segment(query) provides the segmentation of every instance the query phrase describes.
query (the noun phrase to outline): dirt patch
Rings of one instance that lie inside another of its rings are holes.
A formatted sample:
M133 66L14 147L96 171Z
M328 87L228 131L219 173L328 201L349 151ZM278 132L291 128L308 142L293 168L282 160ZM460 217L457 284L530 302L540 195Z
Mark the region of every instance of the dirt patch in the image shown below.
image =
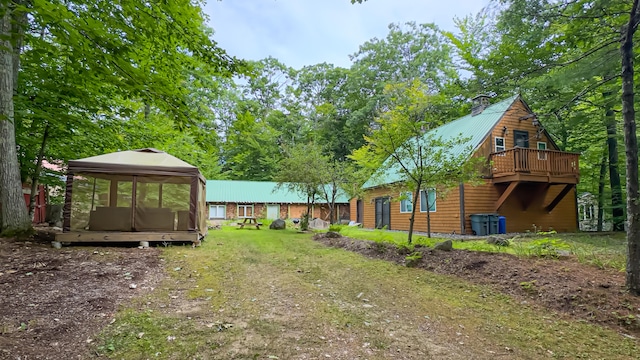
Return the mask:
M640 336L640 297L631 296L625 289L625 277L623 273L612 270L604 270L580 263L573 257L559 259L551 258L525 258L504 254L460 250L448 251L439 251L424 247L416 246L415 251L422 253L422 259L416 262L416 266L440 274L452 275L480 285L489 285L501 292L511 296L521 303L541 306L572 318L584 320L607 326L636 337ZM322 234L317 234L313 239L328 246L341 248L359 253L370 258L381 259L406 265L406 252L391 244L342 237L338 238L328 238Z
M94 335L114 318L118 305L135 296L151 291L162 277L162 268L158 249L119 248L99 246L95 247L69 247L54 249L46 242L48 234L44 233L29 241L0 240L0 359L58 359L84 358Z

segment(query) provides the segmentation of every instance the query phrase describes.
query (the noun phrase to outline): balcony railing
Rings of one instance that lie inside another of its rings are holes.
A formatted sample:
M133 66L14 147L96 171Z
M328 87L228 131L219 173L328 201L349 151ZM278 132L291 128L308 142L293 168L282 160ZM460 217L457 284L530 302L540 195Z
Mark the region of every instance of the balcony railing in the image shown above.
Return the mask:
M543 150L524 148L515 148L497 152L491 154L490 159L492 162L492 173L493 177L506 176L521 173L525 173L533 175L558 176L579 176L579 154L552 150Z

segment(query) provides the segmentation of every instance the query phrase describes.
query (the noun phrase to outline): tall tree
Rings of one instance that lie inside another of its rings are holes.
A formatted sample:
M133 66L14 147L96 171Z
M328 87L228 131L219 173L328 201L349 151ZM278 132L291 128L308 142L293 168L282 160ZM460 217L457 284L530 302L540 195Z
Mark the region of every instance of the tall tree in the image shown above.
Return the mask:
M22 93L22 89L17 88L21 45L25 41L27 49L45 59L43 72L62 68L54 60L57 54L64 60L65 74L76 77L71 81L67 78L59 84L61 88L84 89L88 95L95 95L101 91L111 91L111 96L124 99L143 99L146 104L152 105L174 120L178 126L187 126L198 116L190 105L187 87L183 86L188 79L186 69L194 69L205 63L208 76L230 76L241 68L238 62L224 53L210 38L211 33L205 30L203 16L199 5L190 1L166 2L142 2L135 0L121 0L107 3L100 1L80 1L35 0L26 2L5 0L1 2L2 25L0 35L3 42L0 52L3 61L2 76L13 77L13 82L3 82L4 95L0 98L2 141L3 149L0 162L3 173L0 177L0 196L2 204L2 229L21 232L30 226L22 204L17 157L15 150L14 94ZM72 103L63 92L58 92L62 99L60 113L65 107L77 113L78 107L95 115L95 123L119 108L111 106L91 106L97 102L90 96L85 96L81 102ZM53 136L52 130L65 128L64 123L54 127L56 116L38 118L30 112L35 110L41 115L47 112L25 104L26 113L32 118L25 122L28 129L43 123L41 135ZM24 83L34 88L35 95L24 98L44 104L55 104L50 97L48 102L39 100L46 93L39 90L55 83L56 76L40 76L42 82ZM33 157L36 171L38 161Z
M17 8L19 4L7 1L0 1L0 219L2 223L0 227L0 232L15 233L25 232L30 226L30 222L24 202L21 186L19 165L17 159L15 136L15 119L13 98L16 84L20 48L14 45L20 44L22 40L16 40L24 29L14 27L13 24L20 24L17 18L21 16L21 10Z
M279 187L284 187L293 192L296 192L306 197L307 208L305 213L301 222L301 229L306 230L308 226L309 218L312 208L321 189L324 185L326 177L324 173L328 159L322 152L320 147L313 143L307 144L298 144L286 150L288 155L279 163L278 171L275 177Z
M587 103L602 109L609 139L616 138L617 120L614 120L615 110L610 99L621 97L625 140L627 191L627 234L628 242L627 275L627 286L633 293L640 294L640 247L637 240L640 233L638 197L638 155L633 103L634 92L633 85L633 59L634 45L633 38L638 26L638 1L612 0L498 0L499 12L497 28L501 33L492 55L485 64L491 64L494 70L492 75L498 84L514 83L518 86L538 86L555 82L556 86L541 87L539 92L554 93L558 100L550 100L549 113L557 114L568 109L575 111L577 105ZM619 193L615 176L611 178L613 208L618 209ZM615 143L610 141L609 165L615 175ZM617 62L622 64L622 72L611 67ZM617 226L621 226L620 211L616 210ZM610 93L617 86L622 89L622 95L618 92ZM605 94L595 102L598 93ZM565 138L571 140L572 134Z
M403 194L399 200L410 200L412 205L408 237L408 244L412 242L416 211L416 205L423 191L427 193L433 191L443 194L453 187L477 177L478 164L484 159L471 158L472 148L465 145L468 140L461 137L442 139L436 132L428 131L440 124L441 120L432 118L429 110L430 102L430 95L419 82L415 81L409 86L387 86L385 93L393 99L394 106L375 120L377 125L371 136L366 137L367 144L353 153L352 158L357 161L364 167L375 169L374 177L391 176L398 178L397 182L391 185L402 191L411 190L411 199L405 199ZM428 232L430 237L430 222L429 211L427 211L427 220ZM464 150L453 154L450 149L460 147Z
M637 129L635 119L634 96L634 44L633 37L640 23L640 0L634 0L629 16L628 22L621 29L622 34L620 50L622 59L622 106L624 122L627 176L626 186L627 192L627 244L628 248L626 286L633 294L640 295L640 186L639 188Z

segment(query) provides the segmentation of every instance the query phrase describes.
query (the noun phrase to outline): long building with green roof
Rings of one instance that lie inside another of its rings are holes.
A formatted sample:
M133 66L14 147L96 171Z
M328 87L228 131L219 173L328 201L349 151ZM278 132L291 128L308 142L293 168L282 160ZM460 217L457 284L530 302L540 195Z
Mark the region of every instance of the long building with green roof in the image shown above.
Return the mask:
M299 218L306 209L307 200L306 195L290 190L285 186L278 187L278 182L233 180L207 180L206 187L206 201L209 206L209 219L232 219L248 217L274 218ZM343 191L339 191L336 200L337 208L340 218L349 219L349 198ZM328 207L326 201L319 195L315 200L315 204L311 216L324 219L328 217Z

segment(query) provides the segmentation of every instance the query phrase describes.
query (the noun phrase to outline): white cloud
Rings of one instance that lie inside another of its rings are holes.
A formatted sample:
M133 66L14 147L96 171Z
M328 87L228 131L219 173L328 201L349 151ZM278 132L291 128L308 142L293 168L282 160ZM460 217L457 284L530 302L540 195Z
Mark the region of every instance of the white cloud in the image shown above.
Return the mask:
M386 36L389 24L413 21L419 23L434 22L443 29L454 30L453 17L477 13L489 0L370 0L362 4L351 4L349 0L231 0L215 1L209 0L204 9L210 18L209 25L215 29L214 39L231 55L246 59L257 60L272 56L289 66L296 68L326 62L345 67L350 65L349 56L357 51L360 45L375 37L382 38Z

